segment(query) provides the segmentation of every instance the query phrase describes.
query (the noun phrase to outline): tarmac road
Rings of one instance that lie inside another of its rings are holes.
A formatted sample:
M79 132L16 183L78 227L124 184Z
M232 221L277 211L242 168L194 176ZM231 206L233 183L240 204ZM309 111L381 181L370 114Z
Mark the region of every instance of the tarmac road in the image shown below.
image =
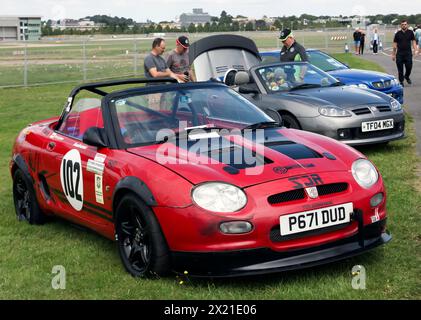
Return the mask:
M412 85L408 85L405 80L404 95L404 103L408 112L414 119L415 128L417 140L417 144L416 149L418 156L421 156L421 56L419 55L414 58L412 73L410 77L412 81ZM395 75L398 79L398 74L396 64L391 57L391 49L387 49L377 55L373 55L369 50L362 57L362 58L373 61L384 67L387 73Z

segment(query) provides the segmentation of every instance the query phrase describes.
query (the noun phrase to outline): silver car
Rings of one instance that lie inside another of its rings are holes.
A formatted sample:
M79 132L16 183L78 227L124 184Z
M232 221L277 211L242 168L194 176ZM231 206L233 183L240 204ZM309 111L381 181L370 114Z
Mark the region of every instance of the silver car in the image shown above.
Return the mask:
M394 98L378 91L347 86L325 72L306 62L277 63L261 64L259 52L253 41L245 37L234 35L217 35L202 39L192 44L190 48L190 61L194 61L194 66L198 80L206 81L210 78L221 79L231 86L235 86L242 95L269 114L275 110L282 116L284 126L318 133L341 141L350 145L358 145L382 143L403 138L405 125L404 114L401 104Z

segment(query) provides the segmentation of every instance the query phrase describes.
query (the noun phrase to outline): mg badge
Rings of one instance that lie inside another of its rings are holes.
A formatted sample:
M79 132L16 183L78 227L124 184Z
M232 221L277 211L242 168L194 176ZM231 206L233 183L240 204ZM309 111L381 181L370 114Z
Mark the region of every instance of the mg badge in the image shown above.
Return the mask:
M376 106L371 106L370 109L372 112L377 112L378 110Z
M307 194L310 198L314 199L318 197L318 192L317 187L307 187L309 188L305 188L305 190Z

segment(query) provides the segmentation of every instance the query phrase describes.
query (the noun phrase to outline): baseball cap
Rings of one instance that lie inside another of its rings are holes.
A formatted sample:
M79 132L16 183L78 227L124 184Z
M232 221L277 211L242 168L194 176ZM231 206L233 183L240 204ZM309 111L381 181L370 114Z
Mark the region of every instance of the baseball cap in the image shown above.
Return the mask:
M288 37L292 36L292 31L289 29L285 29L281 31L279 38L281 41L285 41Z
M183 48L187 49L190 45L189 39L185 36L180 36L176 41L177 44L182 46Z

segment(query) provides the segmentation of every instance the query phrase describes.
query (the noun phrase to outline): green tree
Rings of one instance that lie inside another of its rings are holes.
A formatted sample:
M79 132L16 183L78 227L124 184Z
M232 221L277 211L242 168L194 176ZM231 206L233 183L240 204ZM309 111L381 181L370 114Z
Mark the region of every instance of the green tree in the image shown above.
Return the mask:
M255 27L253 23L249 21L246 25L245 28L246 31L255 31Z
M192 22L188 27L187 31L190 33L195 33L196 31L196 27Z
M210 32L211 26L209 22L208 22L204 25L203 30L205 32Z

